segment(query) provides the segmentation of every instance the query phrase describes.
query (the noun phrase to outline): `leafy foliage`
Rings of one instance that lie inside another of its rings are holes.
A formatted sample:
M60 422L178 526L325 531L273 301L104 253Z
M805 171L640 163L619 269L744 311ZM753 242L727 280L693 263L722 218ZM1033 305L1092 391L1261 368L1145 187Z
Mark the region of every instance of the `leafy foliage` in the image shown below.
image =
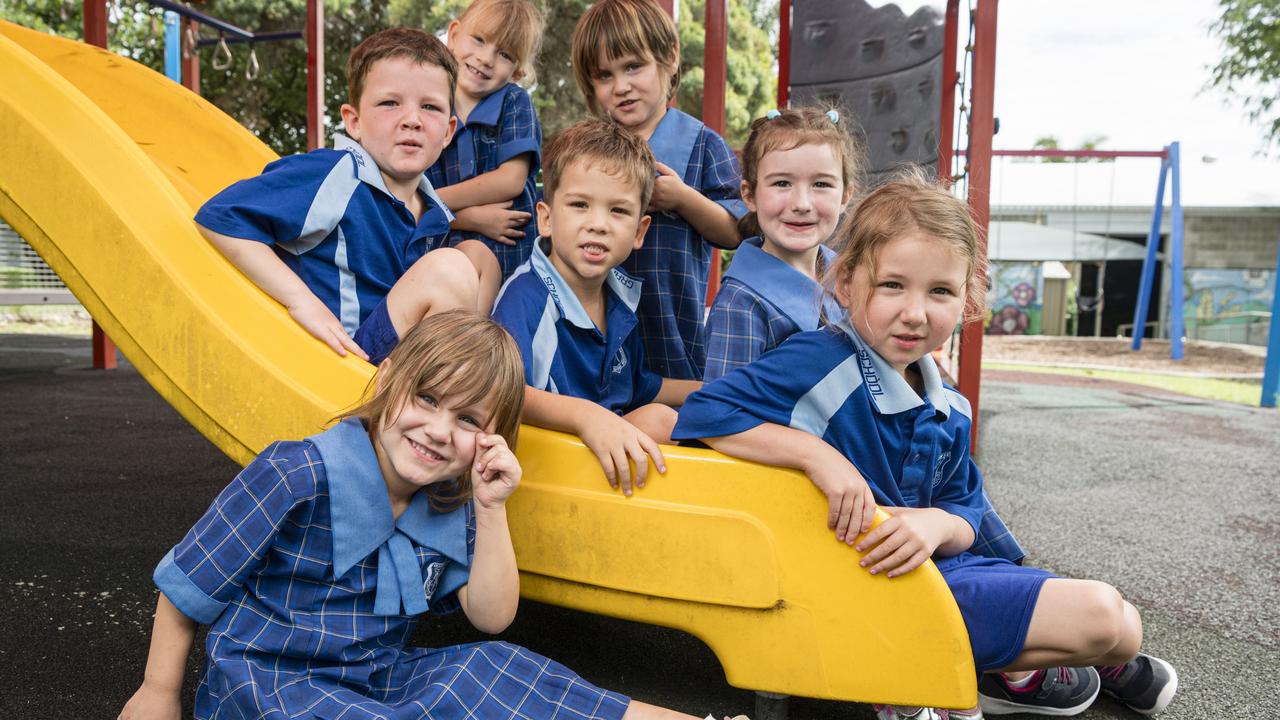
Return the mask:
M1219 0L1221 15L1210 30L1222 40L1225 52L1223 57L1211 70L1211 85L1241 99L1251 120L1263 126L1265 143L1269 146L1280 143L1280 88L1280 0Z

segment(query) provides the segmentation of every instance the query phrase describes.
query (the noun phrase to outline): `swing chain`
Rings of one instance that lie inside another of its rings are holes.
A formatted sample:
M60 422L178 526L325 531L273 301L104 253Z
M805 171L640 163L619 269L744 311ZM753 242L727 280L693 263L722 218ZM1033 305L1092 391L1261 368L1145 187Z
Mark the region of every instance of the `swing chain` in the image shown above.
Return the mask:
M233 59L231 52L225 38L225 34L220 33L218 43L211 64L214 70L226 70L231 66Z
M251 45L246 65L245 76L247 80L252 81L256 80L260 73L260 64L256 54L256 49Z
M189 59L198 52L198 36L195 30L194 22L189 21L183 21L186 25L182 50L182 56L185 61Z

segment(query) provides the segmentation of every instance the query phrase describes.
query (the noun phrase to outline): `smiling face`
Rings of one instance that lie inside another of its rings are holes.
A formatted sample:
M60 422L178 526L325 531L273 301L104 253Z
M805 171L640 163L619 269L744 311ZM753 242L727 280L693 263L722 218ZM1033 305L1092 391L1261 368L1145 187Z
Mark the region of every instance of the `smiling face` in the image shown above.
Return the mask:
M357 108L345 103L341 110L346 132L366 150L377 165L390 191L403 199L405 190L411 194L417 187L421 176L437 159L450 140L455 122L452 116L449 78L445 69L436 65L417 63L405 57L391 57L375 62L368 72Z
M658 64L651 55L624 55L610 61L602 52L598 60L598 67L591 77L592 89L595 99L604 113L619 125L634 134L646 139L650 136L666 112L671 78L670 71Z
M837 294L840 301L849 311L851 322L866 342L903 376L907 367L942 344L950 335L963 314L968 269L966 260L952 248L936 238L913 229L888 241L877 254L874 271L864 263L851 273L842 273L837 283Z
M810 143L788 149L769 152L760 161L754 190L743 182L742 195L749 209L755 212L764 237L763 250L795 266L807 268L807 273L813 273L816 248L830 236L848 199L848 194L843 184L841 162L831 145Z
M477 27L475 22L469 20L465 23L457 21L450 23L447 35L447 43L458 63L458 85L459 101L472 106L503 87L509 82L520 80L519 60L511 50L497 47L494 43L492 35Z
M581 297L583 290L602 286L610 270L623 262L633 251L641 246L650 220L641 204L641 189L628 179L608 173L587 161L571 161L564 169L549 204L544 201L537 204L538 228L542 236L551 238L552 252L549 259L557 270Z

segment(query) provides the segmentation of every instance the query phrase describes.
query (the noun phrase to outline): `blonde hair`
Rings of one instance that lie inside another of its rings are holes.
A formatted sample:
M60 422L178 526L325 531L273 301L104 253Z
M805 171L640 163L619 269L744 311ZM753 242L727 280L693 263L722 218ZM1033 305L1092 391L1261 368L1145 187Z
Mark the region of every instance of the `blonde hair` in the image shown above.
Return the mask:
M536 79L534 64L541 47L545 17L540 7L529 0L474 0L457 20L463 27L474 29L485 35L487 41L516 58L516 70L523 85L532 85Z
M771 152L789 150L808 144L826 145L831 147L841 165L841 173L845 196L850 198L858 190L865 157L862 149L848 129L849 118L835 115L836 121L828 113L835 111L814 107L780 109L776 115L761 117L752 122L749 136L742 150L742 180L753 197L756 193L759 165L763 158ZM738 221L739 232L744 237L761 235L756 212L750 212Z
M978 252L978 235L967 205L943 186L930 179L920 167L912 167L875 189L860 202L833 236L839 241L840 251L832 269L841 284L860 268L866 268L872 278L876 276L879 251L891 241L914 230L937 240L953 251L966 264L964 321L969 321L983 317L986 287L976 282L979 276L985 277L987 262Z
M548 204L552 202L562 177L570 164L579 163L596 168L633 186L639 195L641 213L646 212L654 187L656 171L654 158L647 142L606 120L588 119L575 124L561 132L549 143L543 153L542 167L545 199Z
M519 348L507 332L493 321L468 310L452 310L427 317L406 335L388 357L388 365L367 387L361 404L340 416L360 418L373 436L388 422L393 422L413 396L428 392L440 396L456 396L462 405L473 405L494 398L493 429L515 449L524 395L524 370ZM469 469L452 483L435 483L424 488L433 507L441 511L453 510L471 498L473 485Z
M584 13L575 26L571 46L571 59L577 84L590 110L597 115L602 115L604 111L595 97L592 80L600 72L600 54L610 63L624 56L651 57L669 76L668 101L674 97L680 78L679 39L674 20L653 0L600 0Z
M454 101L457 78L457 65L453 55L439 39L419 29L402 27L378 31L364 40L350 53L346 67L348 94L348 103L358 108L368 74L376 63L382 60L394 58L406 58L418 65L432 65L442 68L448 77L450 112Z

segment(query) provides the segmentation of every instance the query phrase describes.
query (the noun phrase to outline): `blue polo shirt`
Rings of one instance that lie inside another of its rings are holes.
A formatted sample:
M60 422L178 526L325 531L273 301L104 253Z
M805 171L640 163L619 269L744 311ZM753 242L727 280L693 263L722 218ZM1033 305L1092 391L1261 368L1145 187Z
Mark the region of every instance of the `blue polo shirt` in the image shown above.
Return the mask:
M839 320L846 314L832 295L819 283L780 259L764 251L760 237L745 239L736 252L710 311L707 322L707 356L703 381L717 379L733 369L750 363L797 332L817 329L820 325ZM830 268L837 254L820 244L821 268Z
M644 290L637 313L649 367L662 377L681 379L701 379L706 355L703 323L712 246L676 212L654 212L643 245L622 264L626 271L643 282ZM656 160L672 168L686 183L739 218L748 210L740 198L740 172L736 157L723 138L692 117L674 108L668 109L648 141Z
M285 157L267 165L260 175L235 183L208 200L195 215L196 223L221 234L268 244L336 316L351 336L403 274L448 232L453 215L439 199L425 175L417 188L424 201L424 211L417 221L406 205L389 191L375 162L358 143L340 134L334 136L334 149L318 149L309 153Z
M426 174L436 188L452 185L494 170L507 161L526 153L530 154L531 165L521 193L514 198L511 209L530 213L530 222L525 226L525 238L514 246L497 242L478 233L451 230L447 242L450 247L468 239L480 239L496 254L505 279L530 256L537 233L534 211L538 196L535 180L539 171L542 129L532 102L527 92L516 84L509 84L485 98L473 109L465 123L459 121L458 128L450 144Z
M607 329L603 334L592 321L580 301L548 259L541 242L535 242L532 257L507 280L496 302L493 317L509 331L519 345L524 360L526 384L535 388L589 400L621 415L653 401L661 387L662 377L648 369L644 361L644 350L638 334L635 310L641 295L641 283L615 267L605 281Z
M923 399L882 357L866 345L846 320L814 331L798 333L751 364L735 370L688 396L672 435L676 439L703 438L737 434L767 422L799 429L822 438L852 462L869 484L879 504L904 507L938 507L967 521L976 532L972 553L1018 561L1024 553L987 500L980 471L970 457L970 404L956 389L945 386L931 357L925 354L917 363L926 390Z

